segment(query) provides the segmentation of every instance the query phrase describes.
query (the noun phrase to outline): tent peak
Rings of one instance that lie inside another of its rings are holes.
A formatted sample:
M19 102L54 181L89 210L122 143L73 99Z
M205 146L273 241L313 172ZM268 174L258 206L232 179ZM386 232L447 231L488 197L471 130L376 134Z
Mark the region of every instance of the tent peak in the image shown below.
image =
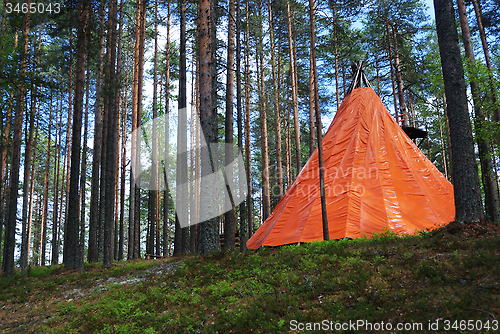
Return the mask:
M348 96L354 88L365 86L366 87L372 87L365 75L364 70L363 61L359 60L358 63L352 63L353 76L353 80L351 83L347 92Z

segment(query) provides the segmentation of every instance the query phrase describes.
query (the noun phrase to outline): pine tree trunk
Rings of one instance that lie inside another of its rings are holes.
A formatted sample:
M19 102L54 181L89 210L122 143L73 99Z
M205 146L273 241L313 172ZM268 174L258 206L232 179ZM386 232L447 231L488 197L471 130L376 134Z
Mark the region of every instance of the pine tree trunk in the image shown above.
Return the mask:
M80 220L80 230L79 249L78 260L79 262L77 266L81 271L84 267L84 257L85 239L86 205L86 194L87 172L88 141L88 120L90 93L90 79L89 62L87 57L86 69L87 73L86 82L86 90L85 94L86 100L85 104L84 127L84 138L82 156L81 170L80 175L80 205L81 209Z
M127 119L126 114L128 99L127 100L128 86L128 74L125 81L127 81L122 89L117 89L117 102L119 124L118 125L121 142L121 150L117 148L117 187L119 186L120 190L120 197L117 196L116 210L120 212L119 216L117 219L117 230L115 234L116 243L115 246L115 259L119 261L123 259L124 235L125 184L126 154L126 141ZM122 47L123 33L124 0L121 0L119 14L120 15L119 22L117 53L116 82L123 82L122 71L123 62L122 57L123 51ZM122 94L125 94L124 99L122 99ZM123 107L121 101L125 101ZM120 180L120 186L118 183L118 177ZM121 160L119 157L121 152Z
M290 4L288 0L287 1L287 12L288 34L289 45L290 59L290 65L292 88L292 97L294 121L296 161L297 175L302 170L301 162L300 134L299 116L298 109L298 99L296 71L296 60L294 56L293 38L292 29L291 17Z
M436 23L443 76L447 101L447 112L449 121L452 155L453 176L456 212L455 221L460 222L484 222L485 218L481 198L477 166L475 162L474 145L470 120L468 110L465 83L454 13L452 0L434 0Z
M234 160L233 138L234 134L233 126L234 118L233 114L234 110L233 106L234 100L234 77L235 35L235 0L229 0L228 31L227 64L226 87L226 95L225 126L225 173L231 182L233 178L233 172L231 168L227 168ZM234 205L231 210L224 213L224 249L234 249L235 245L236 217ZM229 196L233 198L231 189L230 189L228 184L226 184Z
M250 100L251 79L250 74L250 47L249 43L250 37L250 29L248 24L246 25L245 44L245 166L247 182L247 197L246 201L247 213L248 234L249 238L253 234L252 227L252 194L251 171L251 154L250 111L251 111ZM249 22L249 0L246 0L246 22Z
M157 76L158 72L158 37L157 39L158 31L158 3L156 0L154 5L155 19L155 26L154 53L153 60L154 64L153 73L153 111L151 147L152 149L152 159L149 198L149 205L150 209L149 216L150 220L149 225L149 238L148 243L149 249L145 252L148 254L155 254L156 229L157 225L157 212L158 190L158 146L157 139L158 135L157 128L157 116L158 93L157 89L158 85L158 80Z
M500 222L499 201L492 161L490 148L491 144L488 139L485 128L486 120L481 106L480 93L477 82L471 79L470 84L473 100L475 114L474 123L476 131L476 139L478 146L479 155L481 167L481 173L483 186L485 197L485 204L487 219L492 222ZM474 68L475 60L472 46L470 30L468 22L466 8L464 0L457 0L462 34L466 57L469 59L472 68Z
M314 83L313 62L312 51L309 54L309 62L310 66L309 73L309 156L311 156L315 149L315 123L314 119L315 111L315 102Z
M164 168L163 173L165 188L163 196L164 197L163 216L163 256L170 256L169 244L169 219L168 215L169 211L169 195L168 182L169 160L169 105L170 83L170 17L171 13L170 4L170 0L167 0L167 44L166 52L165 77L165 145Z
M137 9L135 39L134 54L134 78L132 90L132 134L131 157L132 163L137 165L140 157L140 138L135 131L141 123L140 119L142 112L142 93L144 65L144 44L146 8L147 0L139 0L137 3ZM136 259L140 257L140 175L135 175L133 170L131 173L131 188L129 216L129 246L128 259ZM141 171L134 171L138 173Z
M89 262L96 262L98 259L98 249L97 240L99 220L99 210L100 204L99 200L100 186L101 155L102 147L102 83L104 47L105 4L105 0L101 0L99 36L99 51L97 57L97 68L96 91L96 95L94 107L95 112L94 131L93 155L90 204L89 233L88 248L88 254L87 258Z
M323 158L322 135L322 126L319 99L319 94L318 77L316 63L316 56L315 52L316 48L315 41L315 0L309 0L310 33L310 50L312 61L313 76L315 108L316 124L318 143L318 156L319 168L320 190L322 220L323 240L330 240L329 235L328 223L326 207L326 199L324 173Z
M22 29L22 36L20 48L21 52L19 63L19 74L20 78L17 89L16 96L16 103L14 120L13 125L12 152L10 179L10 188L5 234L5 242L3 267L7 276L12 277L14 266L15 237L17 217L17 204L19 183L21 140L23 128L23 117L24 111L23 107L26 90L24 81L27 68L27 57L30 21L30 14L28 13L23 16ZM32 0L28 0L27 3L29 8Z
M56 154L54 163L55 167L55 173L54 178L55 178L53 190L54 196L53 222L58 222L59 212L59 182L60 178L61 156L60 154ZM60 107L58 107L58 102L56 99L56 115L55 119L59 120L56 126L56 136L55 141L57 141L56 148L56 152L60 152L61 148L62 136L62 118L63 114L62 109L62 93L61 98ZM54 265L58 264L59 256L58 251L56 252L52 251L51 264ZM57 237L58 233L56 228L53 232L53 244L58 245ZM37 244L36 248L34 242L34 249L38 250L39 244L39 237L35 236L34 240L37 240ZM52 103L52 96L51 98L51 105ZM35 261L36 263L39 261Z
M263 41L263 36L262 38L263 30L261 25L259 28L260 32L258 40L259 45L257 47L257 63L258 81L260 87L259 98L261 141L262 171L262 221L264 222L270 214L270 193L269 160L267 130L267 111L266 96L264 72ZM262 3L259 1L259 16L262 16L261 7Z
M85 71L87 40L87 32L90 4L89 0L79 1L79 16L77 42L76 57L76 70L75 91L73 117L73 123L71 157L71 166L69 188L69 200L67 209L68 213L64 233L64 248L63 261L66 268L77 268L79 264L83 267L83 261L79 261L78 257L79 253L80 199L79 189L81 138L81 132L83 108L83 100L85 85Z
M185 154L187 151L187 86L186 49L186 0L179 0L181 18L180 23L180 44L179 75L179 91L178 114L177 149L176 187L176 213L182 212L182 216L187 217L187 194L188 190L187 185L187 155ZM177 213L176 218L174 242L174 255L185 253L186 238L187 228L182 228Z
M49 115L48 136L48 140L46 158L47 158L45 166L44 179L44 196L42 214L42 219L40 229L40 239L39 244L41 248L39 253L40 255L38 263L40 265L45 265L45 249L46 231L48 215L48 192L49 172L50 166L51 146L51 142L52 108L52 103L51 103Z
M117 22L117 0L111 0L108 18L109 27L108 30L108 49L111 53L107 57L108 62L106 72L108 80L106 80L109 85L106 90L107 101L105 100L106 111L108 124L106 151L105 178L105 195L104 216L105 220L103 226L104 230L103 243L103 267L111 267L114 256L114 232L115 212L116 178L117 174L116 170L118 153L118 109L116 104L117 100L118 89L117 89L115 64L116 60L116 42L117 32L116 28Z
M276 141L275 145L276 149L276 174L278 191L277 192L277 198L279 202L283 196L283 173L282 169L281 146L282 139L281 138L281 126L280 103L279 98L278 83L275 54L275 43L273 23L272 6L271 2L272 1L268 0L269 21L269 25L271 48L271 61L272 67L274 102L274 108L276 120L275 123L275 137ZM278 64L278 71L280 67ZM314 142L314 135L312 139Z
M200 116L201 126L207 144L215 143L217 139L217 123L215 101L213 101L215 87L213 87L213 79L215 62L212 43L215 43L215 36L213 36L213 15L212 11L215 9L211 0L199 0L198 9L198 31L200 71L199 98L200 96ZM201 189L200 214L202 215L215 205L219 205L214 200L211 194L210 184L206 180L205 176L212 174L216 172L214 162L209 147L201 149ZM220 249L217 218L213 218L200 223L199 228L199 253L206 254Z
M23 192L22 224L22 238L20 263L22 275L24 275L28 262L28 257L30 238L31 227L28 223L29 218L28 205L29 199L32 195L32 187L29 186L33 183L33 175L31 172L32 167L33 145L33 140L35 123L36 103L36 97L35 99L37 89L32 82L31 87L31 95L29 119L29 133L26 137L28 138L26 144L25 150ZM40 51L41 45L41 25L38 34L38 51ZM40 56L38 56L36 62L36 71L38 71L38 67L40 60Z

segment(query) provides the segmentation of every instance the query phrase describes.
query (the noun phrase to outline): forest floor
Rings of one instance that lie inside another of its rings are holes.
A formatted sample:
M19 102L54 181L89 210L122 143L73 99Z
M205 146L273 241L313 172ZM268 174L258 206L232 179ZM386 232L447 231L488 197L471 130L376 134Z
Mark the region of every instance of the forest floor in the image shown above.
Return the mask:
M190 255L160 260L141 260L115 263L112 268L104 269L98 264L86 265L83 272L67 270L60 266L32 267L24 277L18 273L12 278L0 277L0 332L13 333L297 333L301 328L309 333L329 332L462 333L500 333L500 225L461 224L452 223L447 227L413 236L400 237L390 233L383 233L370 239L340 240L260 249L241 254L237 251L221 252L207 256Z

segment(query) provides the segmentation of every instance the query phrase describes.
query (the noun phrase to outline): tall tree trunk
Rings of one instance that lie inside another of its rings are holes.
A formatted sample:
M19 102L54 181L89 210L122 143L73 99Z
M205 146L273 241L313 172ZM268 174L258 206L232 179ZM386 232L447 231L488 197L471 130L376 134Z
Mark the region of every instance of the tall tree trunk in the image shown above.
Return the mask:
M28 262L28 258L30 238L31 227L28 223L29 218L28 205L29 199L32 195L32 187L31 187L33 175L31 172L32 167L33 145L33 140L35 123L36 103L36 95L37 89L32 82L31 87L31 95L29 119L29 133L26 137L28 138L26 143L24 164L23 193L22 224L22 238L20 263L22 275L24 275ZM39 26L38 37L38 51L40 51L41 45L41 26ZM38 71L38 66L40 62L40 56L38 56L36 62L36 71Z
M99 51L97 57L97 68L96 91L96 95L94 107L95 112L94 131L93 155L90 204L89 233L88 248L88 254L87 258L89 262L96 262L98 259L98 253L97 236L99 220L99 209L100 177L101 163L102 141L102 82L104 49L105 7L105 0L101 0L100 14L99 41Z
M20 48L19 73L20 78L17 89L16 96L16 103L13 127L12 149L12 153L10 177L10 189L6 224L3 268L7 276L12 276L14 264L15 237L17 218L17 205L19 182L21 140L23 128L24 101L26 96L26 88L24 83L27 67L27 57L30 21L30 13L23 15L22 30L22 36ZM32 0L27 0L28 8Z
M61 93L60 106L58 108L58 101L56 98L56 115L55 119L58 120L56 127L56 136L55 140L57 143L55 147L55 151L56 151L54 164L55 166L54 179L54 185L53 189L54 197L53 222L58 222L59 212L59 184L60 176L61 156L60 152L62 143L62 119L63 115L62 106L62 95ZM51 264L54 265L58 264L59 257L59 253L57 248L57 251L53 251L51 258ZM58 233L57 228L53 231L53 246L54 244L58 247L58 243L57 239ZM34 242L34 248L38 250L38 245L36 248ZM34 239L38 241L40 239L36 237Z
M187 230L181 227L178 213L181 212L183 217L187 217L187 171L187 155L183 153L187 152L187 90L186 55L186 0L179 0L181 18L180 23L180 40L179 79L179 91L178 114L177 150L176 187L176 217L174 243L174 255L183 254L186 250L184 247L186 243L186 236Z
M447 112L449 121L452 152L452 162L456 213L455 222L465 222L484 221L485 217L481 198L477 166L475 162L474 145L470 120L468 110L464 75L458 40L453 4L451 0L434 0L436 23L443 76L447 101Z
M1 156L0 165L0 261L3 269L3 261L4 257L2 251L2 246L3 228L5 223L6 215L5 204L7 201L9 189L4 189L4 182L7 178L6 164L7 160L7 153L9 150L9 142L10 130L12 123L12 114L14 99L14 90L16 89L11 89L10 94L9 104L7 110L6 118L5 127L2 132L3 135L1 143L1 148L0 152ZM17 29L15 33L14 44L14 49L17 49L18 45L18 32ZM4 1L4 7L8 3ZM2 19L2 23L5 24L4 19ZM4 177L4 173L6 174ZM3 110L2 115L3 117Z
M246 23L245 46L245 166L247 182L247 197L246 202L247 212L248 236L253 235L252 226L252 190L251 167L251 152L250 113L251 109L250 102L250 91L251 87L250 68L250 49L249 42L250 38L249 15L249 0L246 0Z
M40 237L39 244L41 248L39 254L40 254L39 261L38 265L44 265L45 261L45 249L46 231L48 216L48 193L49 171L50 167L51 145L51 141L52 109L52 94L51 96L51 102L49 116L48 136L48 140L46 158L47 158L45 166L44 183L44 196L42 214L42 219L40 229ZM52 235L57 236L56 232ZM57 101L56 106L57 108Z
M80 205L81 209L80 220L79 252L78 257L78 267L81 271L84 267L84 257L85 239L86 205L86 194L87 172L88 141L88 118L90 94L90 75L88 57L87 59L86 68L87 74L86 81L85 104L84 127L84 138L82 156L81 170L80 175Z
M117 174L116 170L118 153L118 109L116 104L118 91L116 80L116 44L117 32L116 28L117 22L117 0L111 0L108 18L109 25L108 32L108 49L110 53L106 60L108 60L106 73L108 86L106 90L107 101L105 101L108 125L106 151L107 155L105 167L105 195L104 216L105 220L103 226L104 228L103 267L111 267L114 256L114 232L115 212L116 178Z
M309 54L309 62L310 66L309 71L309 157L313 154L315 147L315 123L314 119L315 111L315 102L314 83L313 62L312 51Z
M270 194L269 159L268 147L267 128L267 111L266 96L264 72L263 41L263 30L261 25L259 28L260 34L259 32L257 51L257 67L259 87L259 98L261 141L262 172L262 221L265 221L270 214ZM259 16L262 16L261 10L262 2L259 2Z
M272 6L271 2L272 1L268 0L269 24L270 37L271 47L271 60L272 68L273 84L274 108L276 120L275 122L276 154L276 172L277 184L278 190L276 194L279 202L283 196L283 173L282 169L281 146L281 126L280 103L279 98L278 83L275 54L275 43L273 23ZM279 65L278 68L279 71Z
M238 155L243 151L243 126L242 103L242 95L241 82L242 78L241 73L241 0L236 0L236 89L237 111L238 144ZM240 249L242 253L246 253L246 242L248 238L247 236L246 209L244 201L239 205L240 212L239 227Z
M30 241L28 233L28 203L30 195L29 187L30 188L32 174L30 173L31 169L31 164L33 152L33 139L35 122L36 98L35 100L36 90L32 83L31 88L31 103L29 117L29 132L26 137L28 138L26 145L25 152L24 168L23 189L22 225L22 232L21 255L20 262L22 275L24 276L28 261L28 245Z
M149 216L149 237L148 244L149 248L146 253L151 254L155 254L155 243L156 237L157 215L158 187L158 168L157 125L157 117L158 91L157 93L158 81L157 77L158 69L158 37L157 39L158 31L158 1L155 1L154 5L155 21L154 25L155 29L154 50L153 63L154 61L153 76L153 109L152 132L152 159L149 198L149 205L150 209Z
M294 54L291 13L289 0L287 0L287 12L288 34L289 47L290 59L290 64L292 93L292 97L294 120L295 141L296 161L297 174L301 172L302 167L301 162L300 133L299 117L298 108L298 92L297 88L296 67L296 60Z
M211 194L210 185L204 177L216 172L214 158L209 146L217 141L217 125L216 110L213 91L217 88L213 86L213 79L215 62L212 43L216 43L212 25L214 24L212 11L215 9L211 0L199 0L198 9L198 31L200 71L199 97L200 99L200 115L201 127L204 134L207 145L210 145L201 149L201 190L200 213L202 214L209 211L213 206L218 205ZM217 250L220 248L217 217L202 222L199 226L199 253L206 254Z
M197 183L198 174L196 171L198 166L196 162L198 157L197 152L198 128L199 130L197 103L196 98L198 93L197 88L197 65L196 56L193 52L191 66L191 99L190 144L190 158L191 164L190 168L189 197L190 218L193 223L190 227L189 235L190 243L189 248L191 252L196 252L198 241L197 225L199 214L199 206L198 201L199 199Z
M168 183L169 161L169 106L170 84L170 59L171 55L170 50L170 15L171 13L170 0L167 0L167 39L165 73L165 144L164 167L163 173L165 188L163 196L164 197L163 218L163 256L170 256L169 244L169 219L168 215L169 211L169 194Z
M486 121L480 102L480 93L477 82L471 79L470 84L473 100L475 114L474 123L476 130L476 138L478 146L481 169L482 180L485 197L485 204L487 219L493 222L500 222L498 190L496 187L496 181L491 158L490 143L487 136L485 127ZM466 57L470 60L471 65L474 69L475 61L472 45L470 30L468 22L466 8L464 0L457 0L462 34Z
M225 134L225 172L231 182L233 173L232 168L226 168L234 161L233 138L234 132L233 128L234 116L233 117L234 110L233 106L234 100L234 77L235 35L235 0L229 0L228 31L227 65L226 86ZM224 214L224 248L229 249L234 249L235 245L236 217L234 206L232 209ZM232 199L232 194L231 189L227 189Z
M63 259L66 268L77 268L79 265L83 267L83 261L79 261L79 246L80 204L80 198L79 189L81 138L81 132L83 108L83 100L85 85L85 72L87 41L87 30L89 17L90 1L84 0L79 2L79 16L76 55L76 70L75 91L73 117L73 124L71 158L70 184L68 208L68 217L65 225Z
M316 64L315 41L315 13L316 9L314 0L309 0L310 31L310 51L312 60L314 91L316 126L318 141L318 155L319 167L320 189L323 237L324 240L329 240L329 233L326 206L326 199L324 179L323 153L322 140L322 126L319 100L318 77Z
M134 58L134 75L132 91L132 134L131 157L132 164L137 164L140 157L140 139L136 132L137 127L140 126L140 120L142 112L142 96L144 56L144 41L146 6L147 0L139 0L137 3L136 28L135 35ZM129 217L129 236L128 259L136 259L140 257L140 175L135 175L133 169L131 172L131 187ZM141 171L135 171L138 173Z

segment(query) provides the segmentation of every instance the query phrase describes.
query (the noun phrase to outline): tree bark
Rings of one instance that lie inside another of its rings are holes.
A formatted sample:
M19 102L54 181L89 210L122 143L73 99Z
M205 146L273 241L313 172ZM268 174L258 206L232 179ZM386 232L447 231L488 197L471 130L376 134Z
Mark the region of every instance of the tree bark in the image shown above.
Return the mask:
M116 37L117 33L116 29L117 21L117 0L111 0L108 20L109 24L108 33L108 49L111 53L107 57L108 61L106 70L107 78L106 82L108 86L106 90L107 94L106 109L108 125L107 137L106 154L107 155L105 169L105 195L104 216L105 220L103 225L104 229L103 267L111 267L114 256L114 236L116 181L117 152L118 144L118 112L116 103L118 91L117 88L115 67L116 57Z
M213 86L213 80L215 61L214 49L211 43L215 43L215 36L213 36L213 12L214 8L211 0L199 0L198 9L198 31L200 70L199 84L200 114L201 127L204 134L207 145L215 143L217 139L217 126L216 109L213 91L217 88ZM202 214L218 203L214 202L209 183L207 183L204 177L216 172L214 159L209 147L202 147L201 154L201 190L200 213ZM206 254L220 249L217 218L213 218L200 223L199 228L199 253Z
M100 205L99 201L100 185L101 158L102 146L102 83L104 47L105 6L105 1L101 0L100 14L99 41L100 46L97 57L97 66L96 95L94 109L95 112L93 154L90 205L88 252L87 258L89 262L96 262L98 258L97 236L99 220L99 209Z
M485 204L487 219L492 222L500 222L499 202L498 193L491 157L490 144L485 128L486 120L480 102L480 93L477 82L474 79L469 82L471 89L475 114L474 121L480 161L482 181L485 197ZM469 59L472 68L474 69L475 61L471 39L470 29L468 22L466 8L464 0L457 0L462 34L466 57Z
M294 56L293 38L292 29L290 4L288 0L287 1L287 12L288 34L289 45L290 59L291 83L292 91L292 99L294 119L295 142L296 160L296 166L297 170L296 173L299 174L302 168L301 163L300 133L299 117L298 108L298 97L296 71L296 60Z
M275 137L276 141L275 145L276 149L276 167L277 189L277 193L276 195L279 202L283 196L283 176L281 152L281 145L282 141L281 136L281 123L280 106L278 86L277 72L276 65L274 29L273 24L272 5L270 0L268 0L269 21L269 25L271 48L271 62L272 66L273 86L274 108L276 120L275 123ZM279 71L279 65L278 68Z
M167 39L165 72L165 144L164 167L163 173L164 177L165 188L163 196L164 197L163 218L163 256L170 256L169 244L169 237L170 233L169 228L169 198L168 180L169 162L169 105L170 83L170 59L171 55L170 50L170 17L171 13L170 4L170 0L167 0Z
M320 112L319 95L318 77L316 63L316 56L315 51L316 47L315 42L315 0L309 0L310 31L310 49L312 61L313 77L313 85L315 105L316 126L318 142L318 156L319 168L320 190L322 220L323 240L330 240L329 235L328 223L326 207L326 199L324 179L323 153L322 140L322 125Z
M234 77L235 35L235 0L229 0L228 27L227 63L226 88L226 98L225 127L225 172L229 180L232 180L233 172L231 168L226 168L234 161L234 152L233 148L234 140L233 138L234 134L233 126L234 118L233 114L234 110L233 106L234 100ZM230 211L224 213L224 249L234 249L235 245L236 217L234 206ZM226 185L228 192L232 199L232 191L226 183Z
M447 101L447 112L449 121L452 156L451 158L454 187L456 213L455 222L484 222L485 218L481 198L477 166L475 162L474 145L470 120L468 110L464 75L457 34L453 4L451 0L434 0L437 33Z
M28 223L29 218L28 205L29 200L32 195L32 187L30 187L33 181L33 174L31 171L32 167L33 145L34 130L35 124L36 102L36 95L37 89L33 82L31 85L31 95L29 119L29 133L26 137L28 138L26 144L25 150L23 192L22 224L22 238L20 263L22 275L24 275L28 262L28 256L30 239L31 227ZM41 27L40 25L38 35L38 52L41 47ZM38 66L40 61L40 57L37 57L36 64L36 71L38 71Z
M263 41L263 30L261 25L259 28L260 31L258 39L257 54L257 64L258 80L260 88L259 93L260 124L262 168L262 221L264 222L270 214L270 194L269 159L268 147L267 126L267 111L266 96L264 72ZM262 16L261 7L262 3L259 1L259 16Z
M247 213L248 234L249 238L253 234L252 227L252 194L251 171L251 149L250 110L251 112L250 99L251 80L250 73L250 28L248 24L246 25L245 44L245 166L247 182L247 197L246 201ZM249 22L249 0L246 0L246 22Z
M187 217L187 194L188 190L187 183L187 108L187 96L186 39L186 0L179 0L180 12L181 16L180 23L180 47L179 70L179 91L178 114L177 149L176 187L176 212L182 212L183 217ZM174 242L174 255L182 254L186 252L187 235L188 229L182 228L177 213L176 218Z
M66 268L76 268L80 265L83 266L83 261L79 261L79 246L80 204L80 198L79 189L81 138L81 134L83 107L83 100L85 85L85 70L87 43L87 32L90 4L88 0L79 1L79 16L76 55L76 70L75 91L73 117L73 126L71 156L71 165L69 191L68 216L65 226L64 239L63 261Z
M10 176L10 188L7 211L7 216L5 234L4 258L3 267L7 276L12 276L14 267L15 236L17 219L17 204L19 183L21 140L23 128L24 101L26 96L26 90L24 82L27 68L27 56L29 36L30 18L30 13L23 15L22 30L22 36L20 48L21 52L19 63L19 72L20 78L16 94L16 103L14 120L13 125L12 154ZM28 8L32 0L27 0Z
M153 110L151 147L152 149L152 158L150 182L149 201L150 212L149 213L149 236L147 254L155 254L156 229L157 225L158 208L157 204L158 200L158 148L157 138L158 136L157 125L157 119L158 89L157 91L158 83L158 77L157 79L158 70L158 1L155 1L154 6L155 19L154 28L155 26L154 50L153 63L154 61L153 74Z

